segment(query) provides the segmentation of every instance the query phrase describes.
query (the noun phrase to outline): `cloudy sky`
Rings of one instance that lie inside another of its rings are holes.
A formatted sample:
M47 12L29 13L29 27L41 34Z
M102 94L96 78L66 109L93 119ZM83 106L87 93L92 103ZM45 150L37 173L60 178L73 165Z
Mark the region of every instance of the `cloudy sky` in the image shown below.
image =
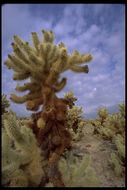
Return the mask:
M82 53L90 53L93 55L93 59L89 64L89 74L82 74L74 73L71 71L67 71L61 75L68 77L68 82L63 91L58 94L61 98L66 92L73 91L78 100L76 105L83 107L85 116L89 117L100 107L105 106L111 110L111 108L116 108L118 104L125 101L125 5L106 4L44 4L6 4L2 6L2 63L7 59L8 53L12 53L11 43L13 39L14 34L18 35L23 39L27 41L31 41L31 32L38 32L41 39L41 29L53 30L56 36L55 43L64 42L68 48L68 52L72 52L75 48ZM15 93L16 82L12 80L13 71L9 70L2 64L2 92L8 95L8 99L11 93ZM32 114L26 110L24 105L19 105L11 103L11 108L19 114L24 116Z

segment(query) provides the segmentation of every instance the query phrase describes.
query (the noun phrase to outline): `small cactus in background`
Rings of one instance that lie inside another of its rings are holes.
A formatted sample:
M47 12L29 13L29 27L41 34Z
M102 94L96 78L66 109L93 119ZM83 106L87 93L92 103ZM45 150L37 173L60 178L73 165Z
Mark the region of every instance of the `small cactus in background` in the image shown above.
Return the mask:
M123 103L122 105L120 104L122 106L119 106L120 108L118 113L116 113L108 114L108 110L106 108L102 108L98 110L98 114L99 118L92 120L88 121L94 126L95 130L94 128L94 133L96 133L100 134L105 138L112 140L113 136L117 134L119 134L123 135L125 130L125 117L124 119L125 113L125 106Z
M76 140L80 140L83 135L82 129L83 131L84 122L82 118L82 114L83 112L81 107L74 106L74 102L72 106L72 103L71 106L68 110L66 116L66 123L67 127L69 130L71 134L73 140L78 141ZM65 94L65 99L69 99L69 102L72 102L77 100L74 96L74 95L72 92L70 93ZM71 100L73 101L70 101Z
M108 116L108 110L105 108L101 108L97 111L99 112L97 113L99 117L100 122L103 123Z
M8 100L7 99L7 95L3 94L2 95L2 114L6 113L7 112L7 108L9 108L10 104Z
M125 105L126 104L123 103L119 104L119 111L121 116L124 117L125 117Z
M114 133L118 133L123 134L124 130L125 123L125 119L121 117L119 113L113 113L115 114L111 114L106 120L103 125L106 127L107 125L107 128L112 129L110 130L114 131Z
M69 101L68 102L69 108L71 108L75 105L74 102L77 101L77 98L75 97L73 92L71 91L67 93L64 95L65 100Z
M124 130L125 127L125 118L126 120L125 115L125 105L126 104L122 103L120 104L119 105L119 118L121 125L121 129L122 127L124 131L125 129Z

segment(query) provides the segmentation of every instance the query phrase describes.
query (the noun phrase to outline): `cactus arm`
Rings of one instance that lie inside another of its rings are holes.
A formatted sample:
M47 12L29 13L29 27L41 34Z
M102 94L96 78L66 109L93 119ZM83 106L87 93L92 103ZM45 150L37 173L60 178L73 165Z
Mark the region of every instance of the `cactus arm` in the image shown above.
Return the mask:
M40 41L36 32L32 32L31 35L32 33L32 38L34 46L38 52L39 50Z
M20 92L25 92L23 91L29 90L33 92L37 91L35 90L40 90L41 88L41 86L39 85L36 84L38 83L26 83L22 86L17 85L16 87L16 90Z
M21 104L21 103L25 103L26 101L31 100L35 98L39 98L41 94L40 95L40 90L39 92L37 91L34 93L30 93L21 97L19 96L14 95L16 94L11 94L11 97L10 98L13 102Z
M9 59L8 59L3 63L9 68L7 69L12 69L16 72L21 72L21 69L17 66Z
M88 73L89 71L88 66L86 65L82 67L76 65L72 65L71 67L70 65L70 69L75 72L79 72L77 73L81 72Z
M63 78L60 82L55 84L54 86L55 92L58 92L62 90L65 86L67 82L67 79L65 78Z
M31 73L25 72L26 73L20 72L22 73L14 73L13 76L13 80L24 80L28 78L29 78L30 74Z
M24 61L24 62L29 64L29 62L25 52L19 47L14 43L11 44L13 48L13 50L16 56L20 59Z
M48 42L53 43L54 39L54 33L52 31L48 31L48 32L44 30L42 30L43 36L43 41L41 42L46 43Z

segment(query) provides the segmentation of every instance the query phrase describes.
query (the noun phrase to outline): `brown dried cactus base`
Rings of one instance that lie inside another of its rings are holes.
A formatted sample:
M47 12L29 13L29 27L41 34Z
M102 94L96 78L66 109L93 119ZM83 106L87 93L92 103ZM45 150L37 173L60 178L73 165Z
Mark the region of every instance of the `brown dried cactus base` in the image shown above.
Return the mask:
M52 96L52 98L45 102L45 104L43 107L43 111L32 115L33 121L33 125L32 123L31 127L37 138L39 144L42 150L45 160L48 160L47 172L46 172L48 176L49 182L52 182L55 187L63 187L64 185L61 174L59 171L58 166L58 162L65 149L70 149L71 147L71 136L69 132L66 128L66 118L67 104L66 100ZM45 127L43 128L38 128L37 126L37 122L41 117L45 123Z

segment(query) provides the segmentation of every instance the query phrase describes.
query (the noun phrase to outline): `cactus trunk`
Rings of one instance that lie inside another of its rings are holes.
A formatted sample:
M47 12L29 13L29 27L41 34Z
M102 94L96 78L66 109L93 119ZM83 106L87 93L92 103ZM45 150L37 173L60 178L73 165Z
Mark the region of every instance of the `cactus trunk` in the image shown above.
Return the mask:
M48 160L47 170L48 172L47 176L49 180L49 181L53 183L55 187L63 187L64 185L60 171L58 169L58 165L59 159L62 154L65 150L67 148L68 150L71 146L71 136L69 132L66 128L66 119L67 105L67 101L56 96L54 89L46 85L43 89L43 97L42 95L43 103L43 107L41 112L36 113L32 115L33 121L33 125L31 126L37 138L39 144L44 154L45 159ZM43 121L44 127L41 126L41 121Z

